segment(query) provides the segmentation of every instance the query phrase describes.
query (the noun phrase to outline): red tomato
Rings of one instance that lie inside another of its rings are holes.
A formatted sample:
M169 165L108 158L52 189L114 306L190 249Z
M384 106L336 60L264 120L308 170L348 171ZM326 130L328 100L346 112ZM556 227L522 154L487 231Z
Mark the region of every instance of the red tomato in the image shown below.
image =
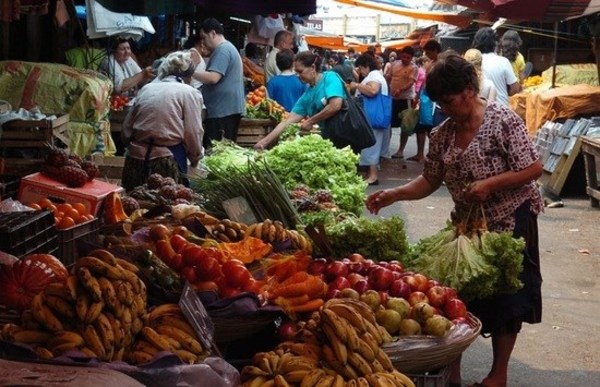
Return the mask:
M186 266L182 268L180 273L182 277L192 284L197 282L198 279L196 273L195 268L191 266Z
M183 250L189 243L183 236L178 234L171 235L170 242L174 250L179 253L183 251Z
M213 291L218 292L219 288L217 284L213 281L196 281L193 285L196 291L200 292L205 291Z
M222 267L223 274L228 285L234 288L243 288L248 282L252 278L251 274L245 266L237 264L233 259L232 261L225 262Z
M166 263L170 266L173 258L177 253L173 248L170 243L168 239L162 239L164 240L159 240L155 242L155 246L157 255Z
M182 255L179 252L172 257L170 267L177 272L178 272L184 267Z
M256 294L260 294L265 284L264 281L260 281L253 278L250 278L246 284L242 289L243 291L250 292Z
M206 250L199 246L193 243L188 243L186 247L184 248L182 252L184 263L187 266L196 266L200 265L202 261L208 257Z
M222 276L221 266L218 261L218 260L212 257L207 257L201 261L196 267L196 273L199 279L204 280L214 281L218 277Z

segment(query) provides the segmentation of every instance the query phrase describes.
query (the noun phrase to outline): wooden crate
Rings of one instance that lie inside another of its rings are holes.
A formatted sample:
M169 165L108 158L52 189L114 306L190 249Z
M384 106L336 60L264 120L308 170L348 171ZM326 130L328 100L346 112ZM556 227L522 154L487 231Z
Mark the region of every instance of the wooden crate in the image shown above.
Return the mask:
M121 179L123 171L125 160L125 156L106 156L102 154L93 154L90 159L99 167L100 173L97 178L109 182L113 184L120 184Z
M239 127L236 141L240 146L251 147L268 134L276 126L276 122L270 119L252 119L242 118Z

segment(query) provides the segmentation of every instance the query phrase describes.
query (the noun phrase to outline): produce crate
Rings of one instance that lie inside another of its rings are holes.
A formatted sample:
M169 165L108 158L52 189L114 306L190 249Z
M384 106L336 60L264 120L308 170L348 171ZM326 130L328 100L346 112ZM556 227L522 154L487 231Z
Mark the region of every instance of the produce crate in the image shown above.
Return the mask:
M246 147L251 147L268 134L276 125L276 121L269 119L252 119L242 118L239 127L236 142L240 145Z
M62 230L58 230L58 243L59 247L57 257L67 266L74 263L78 256L77 242L86 242L95 243L98 235L99 225L98 217L94 219L67 229Z
M0 175L0 199L5 200L3 199L11 198L15 199L17 195L20 181L20 176L12 175Z
M125 156L106 156L102 154L93 154L91 157L91 161L95 163L98 167L100 172L97 178L104 180L112 184L120 184L122 176L125 160Z
M25 212L10 212L0 213L0 250L11 254L20 258L31 253L43 253L54 254L58 246L58 238L55 226L54 214L50 211L38 211L32 212L29 211Z
M434 371L421 374L405 374L415 383L415 387L446 387L449 382L450 372L450 368L445 366L444 368Z

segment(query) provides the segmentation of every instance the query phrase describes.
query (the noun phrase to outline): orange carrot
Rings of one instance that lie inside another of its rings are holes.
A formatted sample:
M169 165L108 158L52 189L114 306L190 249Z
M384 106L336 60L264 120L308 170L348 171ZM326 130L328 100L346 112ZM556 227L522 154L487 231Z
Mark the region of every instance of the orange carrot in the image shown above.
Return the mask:
M282 282L281 281L280 286L286 286L290 284L302 282L307 280L310 276L311 275L304 271L300 271L293 274L286 279Z
M316 311L317 310L324 305L324 300L321 298L315 298L303 304L302 304L291 306L287 309L287 311L295 313L300 313Z
M303 304L309 301L310 301L310 297L306 294L296 297L277 297L274 302L276 304L280 306L285 307L293 306Z
M291 297L295 297L307 294L311 299L321 294L323 290L323 286L324 282L318 277L310 275L305 281L297 283L293 283L289 285L285 286L279 287L273 290L274 296Z

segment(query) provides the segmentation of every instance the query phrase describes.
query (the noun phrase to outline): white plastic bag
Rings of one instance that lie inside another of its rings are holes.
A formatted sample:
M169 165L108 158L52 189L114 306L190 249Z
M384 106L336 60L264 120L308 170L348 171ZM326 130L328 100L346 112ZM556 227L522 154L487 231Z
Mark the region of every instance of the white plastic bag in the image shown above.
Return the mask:
M277 14L275 15L270 15L265 17L258 14L255 18L255 24L257 28L258 35L264 38L272 40L278 32L284 29L283 19Z

